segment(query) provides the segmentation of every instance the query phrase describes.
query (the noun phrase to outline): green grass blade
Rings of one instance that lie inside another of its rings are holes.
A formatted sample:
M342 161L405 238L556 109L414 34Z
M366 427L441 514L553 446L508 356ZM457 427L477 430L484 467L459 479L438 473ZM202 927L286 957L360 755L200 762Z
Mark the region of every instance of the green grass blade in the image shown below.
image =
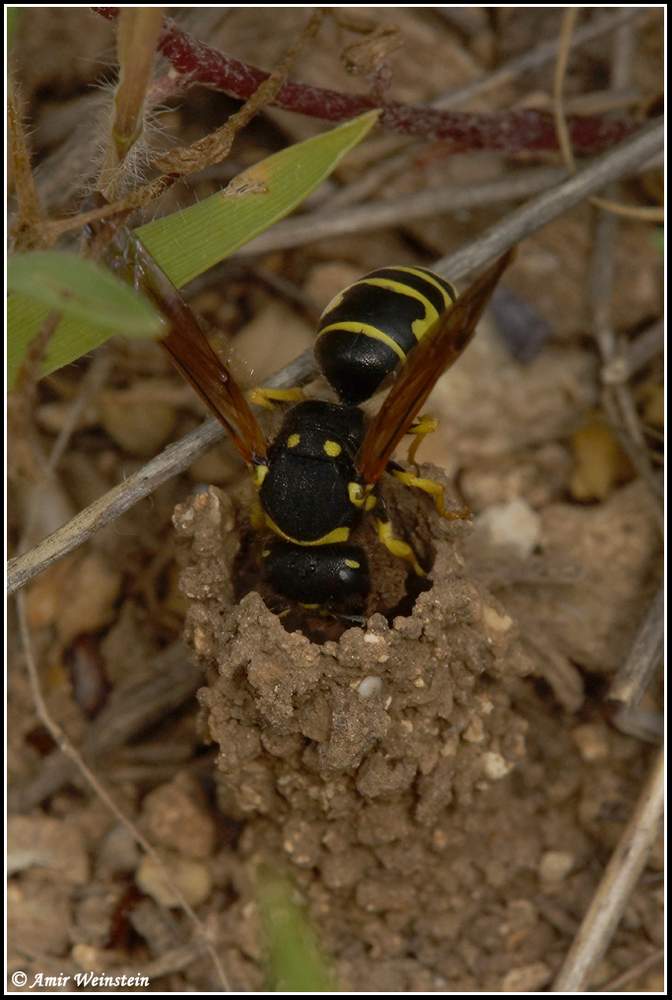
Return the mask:
M32 340L40 332L51 312L62 313L62 319L47 345L42 371L47 374L87 353L116 333L134 337L160 336L164 328L164 320L149 302L126 283L115 276L106 268L73 254L54 251L37 251L13 256L8 263L7 283L10 294L7 306L8 336L8 387L12 386Z
M335 982L303 907L296 902L296 893L290 882L264 867L259 874L257 890L268 960L269 987L274 992L336 992Z
M152 304L126 282L118 278L106 268L72 253L56 251L35 251L13 255L8 263L7 282L8 290L40 303L67 316L73 316L115 333L122 332L131 337L159 336L163 328L164 321Z
M40 303L18 294L11 294L7 301L7 388L12 388L31 341L42 329L52 310ZM106 341L111 336L109 328L102 328L73 317L64 317L51 337L43 358L41 374L46 375L78 359Z
M136 230L143 243L175 285L180 287L221 261L291 211L323 181L347 152L367 134L377 120L378 112L372 111L320 135L289 147L267 158L236 177L226 189L182 211L149 223Z

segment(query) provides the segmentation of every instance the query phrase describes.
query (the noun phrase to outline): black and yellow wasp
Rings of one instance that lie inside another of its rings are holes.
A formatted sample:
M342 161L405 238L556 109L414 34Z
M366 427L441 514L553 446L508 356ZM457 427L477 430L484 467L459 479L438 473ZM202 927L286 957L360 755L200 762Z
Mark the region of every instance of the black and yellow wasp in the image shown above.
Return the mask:
M331 609L362 607L370 587L365 550L351 543L352 530L369 511L376 520L378 539L396 556L406 560L417 574L424 574L410 545L395 535L377 484L385 472L432 496L440 514L449 519L466 515L444 509L443 488L433 480L415 475L392 462L393 451L405 433L417 435L408 455L412 461L420 438L436 428L436 422L427 417L416 418L441 374L455 362L472 338L480 317L513 253L509 251L459 296L447 281L420 267L389 267L372 272L342 291L326 308L320 320L315 347L316 361L340 401L304 399L301 390L254 390L249 399L268 405L275 401L293 401L275 438L269 443L244 394L195 323L174 323L162 342L176 365L226 428L251 472L258 496L258 510L252 524L272 540L263 549L264 576L276 593L310 608ZM359 405L390 382L392 387L376 415L369 419Z

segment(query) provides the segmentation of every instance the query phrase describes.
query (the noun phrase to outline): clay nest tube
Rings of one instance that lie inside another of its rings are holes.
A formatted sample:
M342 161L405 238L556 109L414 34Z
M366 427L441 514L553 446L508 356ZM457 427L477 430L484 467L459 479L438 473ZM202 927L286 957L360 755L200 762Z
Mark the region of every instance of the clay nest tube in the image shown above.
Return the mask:
M206 670L207 684L199 693L207 735L218 747L218 801L225 815L245 822L237 856L251 865L262 859L284 867L303 892L343 990L377 989L380 985L381 939L394 931L396 953L402 963L393 976L396 989L438 989L437 970L413 957L412 928L440 905L439 880L448 873L455 812L469 810L474 794L506 775L523 756L526 724L512 709L502 680L530 672L512 620L478 580L471 579L460 551L467 524L442 521L429 498L391 483L385 487L395 527L431 566L425 591L409 596L406 569L362 529L375 583L372 604L378 607L362 627L340 628L340 637L314 642L300 630L289 631L256 590L244 593L250 548L247 492L229 495L211 487L175 511L185 564L181 584L190 602L186 634ZM242 890L229 925L232 948L250 920L252 890ZM425 466L423 474L441 478L439 470ZM389 610L407 604L406 614L391 615Z

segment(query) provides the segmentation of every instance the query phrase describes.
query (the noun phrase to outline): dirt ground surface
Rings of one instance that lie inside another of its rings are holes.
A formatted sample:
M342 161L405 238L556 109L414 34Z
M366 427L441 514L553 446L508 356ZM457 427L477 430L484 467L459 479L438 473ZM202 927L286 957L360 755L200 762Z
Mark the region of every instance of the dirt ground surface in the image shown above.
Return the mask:
M56 746L36 710L13 605L9 612L8 737L9 972L59 977L85 972L149 976L141 992L222 991L211 958L176 896L176 886L206 929L235 992L264 990L268 979L254 873L261 862L289 875L344 992L540 992L551 987L652 766L662 711L662 680L655 676L628 728L618 721L606 696L659 589L662 569L659 502L649 480L628 459L601 408L601 373L590 302L597 211L583 203L525 241L470 349L437 387L427 407L441 422L419 451L424 471L445 483L449 507L469 504L472 520L440 520L430 499L386 480L383 490L397 531L411 543L430 575L421 583L379 545L368 519L357 531L372 566L373 588L363 626L287 610L259 579L259 547L249 523L251 485L229 442L219 446L30 583L24 605L46 706L124 813L167 863L172 883ZM37 539L51 532L203 420L204 408L154 344L119 340L39 383L30 429L13 435L8 536L15 552L29 526ZM475 238L519 204L512 200L225 263L187 288L187 297L247 385L258 382L311 345L319 312L335 293L369 269L398 262L426 265ZM110 90L93 85L114 77L114 28L88 10L43 8L18 23L15 55L43 205L54 216L74 211L94 179ZM357 16L378 22L395 99L418 104L464 86L560 33L560 9L358 8ZM419 190L497 179L558 160L555 155L459 154L378 133L353 152L307 206L316 211L391 156L407 150L405 165L369 195L397 200ZM664 846L662 830L606 954L590 973L590 990L662 992ZM661 316L662 254L651 222L620 218L613 242L614 283L609 312L616 335L629 346ZM196 36L258 66L273 67L306 19L300 9L283 9L281 29L253 9L175 8L174 15ZM166 212L212 193L253 161L324 128L324 123L270 108L241 135L228 161L172 189L152 211ZM293 70L296 79L357 93L370 85L364 68L353 81L362 33L344 22L329 18ZM645 11L631 25L631 82L615 89L623 111L651 102L661 90L662 28L659 11ZM156 148L193 140L223 122L239 103L194 87L171 101L156 123ZM662 356L656 349L629 382L650 468L657 475L662 457ZM612 34L572 52L565 97L609 109ZM487 111L522 105L551 109L552 61L481 95L469 108ZM655 166L612 193L622 202L654 202L660 175ZM84 392L85 403L53 477L35 477ZM104 365L94 391L84 382L95 365Z

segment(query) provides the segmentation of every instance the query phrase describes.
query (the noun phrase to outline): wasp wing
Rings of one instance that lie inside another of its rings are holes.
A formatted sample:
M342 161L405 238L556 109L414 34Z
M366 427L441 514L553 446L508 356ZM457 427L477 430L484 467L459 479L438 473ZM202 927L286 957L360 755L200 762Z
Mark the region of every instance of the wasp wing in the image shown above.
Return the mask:
M172 328L169 334L160 340L161 345L168 351L174 364L226 429L239 452L247 464L266 456L266 439L242 391L227 368L216 354L203 333L194 323L191 327Z
M201 329L193 312L172 283L137 238L133 244L134 267L133 280L154 302L166 321L169 332L158 341L170 355L173 363L227 430L234 444L247 464L266 457L267 444L264 434L243 393L229 370L215 352Z
M428 331L411 353L378 412L368 426L357 460L357 468L365 484L373 484L380 478L398 443L410 427L440 377L457 359L472 339L477 324L503 272L512 260L515 251L511 250L501 257L458 297L455 303L439 317L432 329Z

